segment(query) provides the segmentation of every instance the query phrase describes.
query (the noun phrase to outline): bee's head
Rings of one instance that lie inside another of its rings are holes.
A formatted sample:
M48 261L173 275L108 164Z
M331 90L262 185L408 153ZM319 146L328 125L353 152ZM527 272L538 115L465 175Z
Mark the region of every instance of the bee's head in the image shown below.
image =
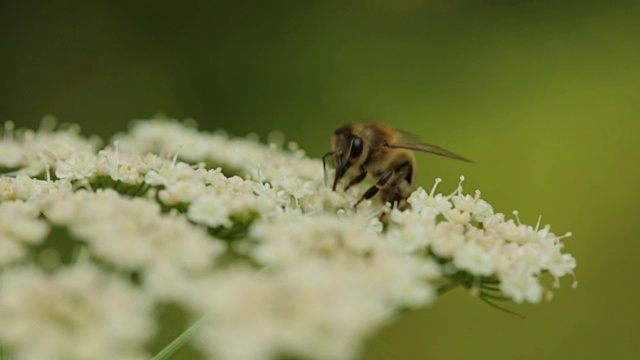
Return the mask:
M334 192L339 181L358 159L362 155L364 146L363 140L352 133L351 126L346 126L338 129L333 133L332 140L332 152L325 154L325 158L330 155L333 155L334 166L336 170L335 176L332 188Z

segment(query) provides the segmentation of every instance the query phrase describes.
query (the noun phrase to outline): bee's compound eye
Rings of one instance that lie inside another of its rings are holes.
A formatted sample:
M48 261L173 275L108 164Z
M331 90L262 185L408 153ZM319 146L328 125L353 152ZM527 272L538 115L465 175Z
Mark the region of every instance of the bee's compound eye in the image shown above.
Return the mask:
M354 137L352 141L350 156L351 157L356 157L361 155L363 150L363 144L362 139L358 137Z

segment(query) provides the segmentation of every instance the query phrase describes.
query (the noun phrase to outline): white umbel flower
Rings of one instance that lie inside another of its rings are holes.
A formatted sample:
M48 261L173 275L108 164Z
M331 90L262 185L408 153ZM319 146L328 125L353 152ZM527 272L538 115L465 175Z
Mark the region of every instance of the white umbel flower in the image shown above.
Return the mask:
M162 215L158 204L139 198L128 198L110 190L95 193L80 191L71 195L51 196L44 203L44 214L50 221L59 226L66 226L79 239L87 242L90 251L94 256L123 269L141 271L159 266L163 267L169 264L177 268L189 271L202 271L211 267L215 259L224 249L224 244L208 236L204 230L191 225L182 217L174 215Z
M149 302L143 293L128 282L107 274L88 264L62 269L52 274L46 274L32 267L11 269L0 275L0 342L12 351L16 359L45 360L88 359L123 359L140 360L148 358L143 346L154 332L154 324L151 317Z
M15 130L10 122L0 142L0 342L19 359L146 359L143 348L153 331L150 311L154 305L172 303L194 319L205 318L194 345L206 356L223 359L273 359L283 357L330 359L354 359L366 339L402 309L426 306L447 290L460 286L487 301L507 297L518 303L536 303L551 292L542 285L544 276L554 277L553 287L576 269L576 259L564 251L563 235L552 234L549 226L531 226L496 212L477 192L465 194L462 180L451 194L438 193L439 178L429 191L419 188L407 198L408 208L400 210L371 198L354 207L368 185L357 185L346 191L334 191L324 184L321 160L308 158L294 143L283 151L281 137L271 136L273 144L263 145L251 138L232 138L221 132L209 133L170 119L137 122L129 132L118 134L104 149L100 140L83 137L75 125L63 129ZM58 250L52 236L67 236L82 249L70 260L60 258L64 266L47 273L37 267Z
M341 359L353 358L359 352L362 341L376 328L387 322L394 313L389 305L390 298L380 296L379 289L393 285L394 275L400 275L390 267L385 269L391 271L386 278L375 279L380 273L374 276L364 265L350 268L339 266L328 266L325 262L314 259L297 267L281 271L256 273L245 269L231 270L208 282L199 284L191 297L195 307L208 315L207 320L197 338L199 347L213 358L257 360L276 358L280 355L291 355L304 358ZM422 304L432 299L434 294L420 294Z
M49 227L47 223L39 219L39 209L32 204L17 201L0 203L0 267L23 259L27 254L28 250L28 246L39 244L44 241L49 231Z

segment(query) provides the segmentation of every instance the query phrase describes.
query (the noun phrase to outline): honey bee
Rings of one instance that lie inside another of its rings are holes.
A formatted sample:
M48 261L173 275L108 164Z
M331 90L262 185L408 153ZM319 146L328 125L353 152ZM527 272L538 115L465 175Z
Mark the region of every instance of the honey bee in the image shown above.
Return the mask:
M426 152L462 161L471 162L471 160L436 146L423 143L414 135L394 128L383 123L366 121L344 126L335 130L331 138L332 150L323 156L323 167L326 181L326 158L332 156L335 169L335 175L332 187L334 192L339 182L349 170L353 169L356 173L349 181L343 190L347 190L352 186L361 182L369 175L375 180L375 184L366 190L359 200L354 204L354 208L365 199L370 199L379 192L383 203L389 203L403 210L408 206L406 200L415 188L416 162L414 154L412 150Z

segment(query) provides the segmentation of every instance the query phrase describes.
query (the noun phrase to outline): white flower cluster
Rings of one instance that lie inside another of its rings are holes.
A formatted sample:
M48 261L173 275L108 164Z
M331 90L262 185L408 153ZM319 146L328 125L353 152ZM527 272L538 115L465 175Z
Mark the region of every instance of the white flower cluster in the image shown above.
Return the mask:
M199 131L195 128L172 121L156 122L138 121L130 132L116 135L114 139L119 143L122 150L135 153L177 154L179 158L189 163L195 163L204 162L211 165L225 167L230 171L241 172L244 178L262 181L283 181L289 178L294 178L306 180L319 178L318 166L317 161L306 157L304 151L298 149L297 143L289 143L291 153L285 154L276 146L265 147L254 140L249 138L245 139L240 138L230 139L225 133L220 132L212 134Z
M36 176L44 173L57 162L68 162L70 169L94 155L101 142L98 138L86 138L79 136L80 128L76 125L55 131L51 131L53 119L44 119L42 128L37 131L20 129L14 133L13 124L9 122L5 124L5 137L0 143L0 169L19 169L16 173ZM84 169L80 168L79 176Z
M208 352L221 359L260 359L272 354L285 353L304 358L337 359L351 358L356 355L361 340L390 319L400 307L415 307L427 304L436 297L436 289L431 283L441 275L438 265L429 259L420 259L403 253L400 248L384 240L380 233L374 231L361 219L342 219L326 214L311 217L289 212L258 219L248 235L258 243L250 251L250 256L260 264L261 271L242 269L229 270L223 276L213 277L197 286L190 298L195 308L209 315L209 319L198 339Z
M72 268L64 268L51 275L32 267L25 267L5 270L0 276L0 336L3 345L10 347L16 359L143 359L148 357L144 349L144 343L153 335L154 327L152 322L150 301L141 290L134 287L129 282L108 274L89 264L79 264Z
M0 203L0 267L13 263L22 259L27 255L29 245L36 245L43 242L49 231L49 227L47 223L38 219L40 213L38 208L32 204L18 201L16 202L6 202Z
M110 145L100 150L100 140L82 138L75 127L59 130L15 130L8 125L0 149L0 204L0 342L17 356L32 359L103 358L145 358L143 349L156 327L152 307L170 300L196 319L206 316L192 345L216 359L269 359L284 355L303 358L347 359L356 357L364 339L391 319L398 310L427 305L445 290L461 285L484 299L509 298L516 302L539 302L545 292L540 280L546 272L556 279L572 274L576 264L572 256L562 252L562 237L549 232L549 227L533 227L507 220L479 196L464 195L461 184L450 196L418 188L408 200L410 207L402 211L368 200L353 208L363 189L356 187L347 192L334 192L324 185L321 161L308 158L292 142L286 151L275 145L266 146L250 139L232 139L221 133L210 134L167 119L137 122L130 132L117 135ZM60 229L87 253L84 258L45 273L31 254L49 246L56 250L51 229ZM34 337L50 339L30 348Z
M454 266L446 268L452 276L461 270L478 277L494 277L498 280L501 292L518 303L525 301L536 303L542 299L543 290L538 277L548 271L557 281L561 277L573 273L576 263L572 256L561 252L562 247L561 238L550 232L549 225L539 230L539 223L535 228L512 220L505 221L505 216L500 213L494 213L492 207L481 198L478 190L474 196L462 195L462 185L451 195L434 194L438 181L429 194L423 189L416 190L408 200L411 206L411 211L399 211L395 208L391 212L392 223L397 225L388 230L388 236L412 251L427 249L438 258L450 260ZM438 221L439 216L443 217L445 221Z
M93 192L81 190L74 193L66 194L55 193L42 199L42 212L45 218L55 226L66 227L74 238L82 240L86 243L91 254L99 260L124 270L140 272L149 282L145 284L154 295L172 298L180 291L182 280L186 277L205 273L213 266L216 257L224 251L225 247L221 241L210 237L203 228L194 227L183 217L176 214L163 215L158 204L142 198L132 198L124 197L112 190Z

